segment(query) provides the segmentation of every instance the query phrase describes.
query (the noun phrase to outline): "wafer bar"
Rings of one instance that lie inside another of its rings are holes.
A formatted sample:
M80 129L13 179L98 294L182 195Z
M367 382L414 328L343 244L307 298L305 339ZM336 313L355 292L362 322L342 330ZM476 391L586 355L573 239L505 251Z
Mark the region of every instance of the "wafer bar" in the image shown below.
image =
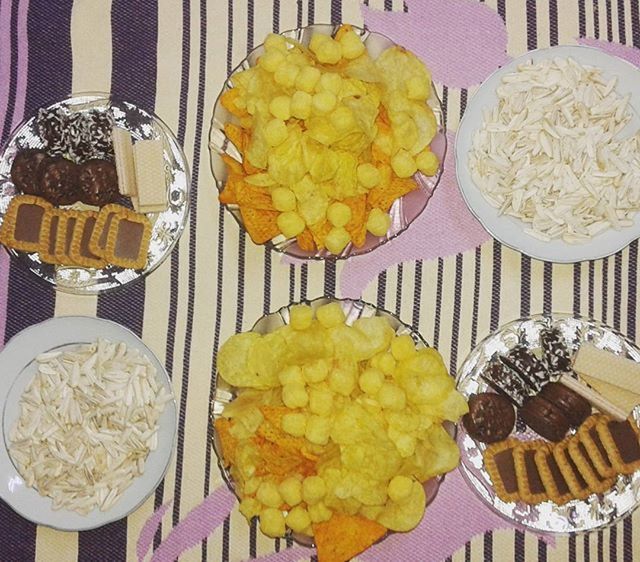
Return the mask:
M118 179L118 187L121 194L130 197L137 197L136 177L134 161L132 137L129 131L115 126L112 130L112 140L115 158L115 162Z
M137 210L142 213L149 212L157 212L159 208L163 210L167 208L167 190L164 166L163 144L161 138L152 140L145 140L136 142L133 148L135 173L137 192Z

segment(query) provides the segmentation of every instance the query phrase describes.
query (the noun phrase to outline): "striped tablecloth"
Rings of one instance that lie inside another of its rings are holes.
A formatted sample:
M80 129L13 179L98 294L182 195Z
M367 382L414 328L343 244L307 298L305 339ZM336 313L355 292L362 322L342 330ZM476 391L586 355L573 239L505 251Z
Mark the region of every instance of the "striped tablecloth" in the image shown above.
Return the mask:
M158 114L176 133L192 166L193 202L189 225L169 260L146 281L98 298L82 298L56 293L0 251L0 332L6 340L21 330L54 315L83 314L113 319L137 332L167 366L179 404L179 440L167 477L152 497L130 517L93 531L69 534L30 524L0 501L0 561L133 560L242 560L256 557L275 562L312 559L313 552L266 538L246 523L223 484L209 442L208 410L217 348L232 333L249 328L260 315L296 300L325 295L360 296L398 314L441 351L453 374L477 341L506 321L538 312L574 312L604 321L636 340L638 332L638 242L608 259L573 265L554 265L529 259L489 239L460 204L450 161L433 208L393 244L356 261L295 265L251 242L218 204L208 159L207 136L214 102L227 73L268 33L317 22L345 21L379 30L426 57L445 107L448 131L455 132L467 100L482 79L503 62L536 47L587 42L640 63L640 21L638 0L417 0L396 1L274 0L0 0L0 127L3 141L20 121L39 107L78 91L110 91ZM454 471L445 481L435 503L416 532L392 537L361 556L360 560L519 560L640 560L640 511L610 529L576 537L543 538L514 528L485 509Z

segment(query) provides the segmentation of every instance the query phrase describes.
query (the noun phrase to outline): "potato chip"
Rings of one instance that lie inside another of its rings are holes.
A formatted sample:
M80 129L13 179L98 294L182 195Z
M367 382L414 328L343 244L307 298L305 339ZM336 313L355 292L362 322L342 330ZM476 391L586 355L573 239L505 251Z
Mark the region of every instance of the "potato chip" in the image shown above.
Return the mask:
M411 177L407 178L400 178L393 176L389 184L383 182L378 186L371 189L367 195L367 202L368 206L378 208L386 212L388 212L395 200L412 191L417 188L417 183Z
M242 108L237 105L237 101L241 94L240 90L237 88L232 88L227 90L221 95L220 102L231 114L237 117L242 117L248 114L246 110Z
M408 97L408 84L417 78L422 85L422 89L424 93L423 100L425 100L429 97L431 89L431 76L424 63L417 58L414 54L402 47L395 46L385 50L376 60L375 65L379 72L380 79L386 86L388 91L393 92L393 95L400 95L403 97Z
M241 214L244 226L253 241L257 244L262 244L270 240L279 234L279 230L277 223L278 212L267 211L245 207L241 207Z
M250 350L254 343L262 337L258 334L253 332L247 332L234 335L223 344L218 352L217 361L217 368L220 376L228 383L237 387L252 387L256 379L255 374L250 372L247 365Z
M426 498L424 488L421 483L414 481L408 498L400 502L389 501L380 515L378 516L377 521L387 529L400 532L406 532L411 530L416 527L424 515L426 503Z
M387 529L380 524L358 515L346 515L334 513L328 521L317 523L312 525L318 556L318 562L346 562L371 546L386 534Z

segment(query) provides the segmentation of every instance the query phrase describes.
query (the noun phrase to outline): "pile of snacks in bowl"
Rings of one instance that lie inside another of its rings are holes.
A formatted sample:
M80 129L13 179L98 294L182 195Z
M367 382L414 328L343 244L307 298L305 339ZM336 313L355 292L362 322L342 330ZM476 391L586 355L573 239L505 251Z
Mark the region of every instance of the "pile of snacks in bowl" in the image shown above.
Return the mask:
M258 515L262 532L275 538L291 532L312 538L318 548L319 560L347 559L367 548L390 531L407 532L421 521L426 505L424 482L452 470L459 462L459 448L444 426L466 412L468 405L456 389L438 352L432 348L417 348L410 334L398 335L384 316L362 317L348 324L340 302L331 302L314 309L306 305L292 305L288 324L262 335L253 331L234 335L219 349L218 376L233 389L235 396L216 418L214 425L223 465L228 468L234 490L240 499L240 511L249 519Z
M232 87L223 91L219 101L231 116L224 126L224 134L236 149L221 156L227 166L226 181L219 200L224 204L238 206L243 225L255 243L262 244L279 238L296 242L300 249L311 254L322 251L324 256L343 255L351 248L363 248L368 233L376 237L386 237L393 221L389 211L397 199L417 189L416 172L432 177L440 171L439 157L430 148L439 126L434 112L427 102L432 94L430 72L415 55L399 46L389 47L373 60L360 36L350 25L342 25L333 37L317 32L312 35L308 45L281 35L269 34L255 66L235 72L230 79Z

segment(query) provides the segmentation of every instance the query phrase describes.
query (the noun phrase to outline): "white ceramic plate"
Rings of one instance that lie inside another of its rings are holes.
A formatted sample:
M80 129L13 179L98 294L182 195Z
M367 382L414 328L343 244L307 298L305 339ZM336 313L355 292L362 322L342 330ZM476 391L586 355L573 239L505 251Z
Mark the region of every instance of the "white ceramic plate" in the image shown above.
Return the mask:
M111 321L89 317L60 317L51 319L25 329L10 340L0 353L0 402L3 406L2 433L3 438L0 448L0 496L19 514L35 523L67 531L77 531L95 528L122 518L137 509L156 488L164 476L175 446L177 426L177 411L175 400L168 401L159 421L158 447L148 455L144 467L144 473L133 481L113 507L104 513L96 509L85 516L69 510L52 510L52 499L40 495L35 489L26 486L8 454L7 447L8 433L18 416L20 395L36 373L35 357L42 352L75 344L91 343L100 337L113 341L121 341L145 354L155 367L157 380L172 394L172 386L165 369L152 352L137 336L127 329Z
M636 214L632 226L618 230L610 229L581 244L569 244L561 240L546 242L536 239L525 232L525 223L517 218L499 215L498 210L487 201L472 180L468 164L468 156L472 146L473 134L483 125L483 110L496 107L498 99L496 90L504 75L516 71L518 65L530 60L535 62L551 58L564 58L571 57L579 63L600 68L605 79L618 78L616 89L619 96L631 94L629 105L632 111L632 119L621 133L621 137L629 136L640 128L640 70L627 62L597 49L581 46L560 46L529 52L494 72L481 86L468 104L458 130L456 141L456 173L461 192L468 207L489 233L500 242L534 258L557 263L571 263L602 258L619 251L640 236L640 213Z

